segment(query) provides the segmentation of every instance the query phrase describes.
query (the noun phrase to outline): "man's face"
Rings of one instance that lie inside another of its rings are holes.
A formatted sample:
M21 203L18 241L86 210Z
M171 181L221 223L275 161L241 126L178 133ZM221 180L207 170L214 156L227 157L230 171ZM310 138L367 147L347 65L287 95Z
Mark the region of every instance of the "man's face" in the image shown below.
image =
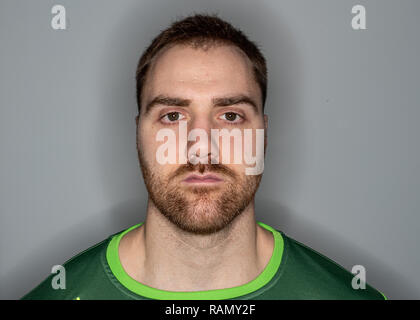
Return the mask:
M268 119L263 115L260 89L255 80L251 62L241 50L233 46L223 45L213 46L205 50L182 45L176 45L159 53L150 66L142 93L142 105L137 127L137 143L141 169L150 198L161 213L182 230L197 234L209 234L223 229L251 203L263 174L247 175L245 170L250 165L243 161L239 163L233 161L235 149L234 140L229 137L231 162L221 161L223 141L211 133L211 129L235 129L242 134L242 151L247 143L255 154L257 146L256 129L266 129ZM159 163L160 148L165 143L156 138L166 129L173 130L177 163L165 164ZM193 130L207 133L207 140L202 137L190 141L179 129L185 124L187 135ZM244 129L252 129L252 141L244 141ZM180 161L182 153L189 159L185 164ZM206 164L196 162L203 159L208 160ZM197 160L191 164L191 155ZM213 160L218 157L219 163L215 164ZM266 141L264 137L264 150Z

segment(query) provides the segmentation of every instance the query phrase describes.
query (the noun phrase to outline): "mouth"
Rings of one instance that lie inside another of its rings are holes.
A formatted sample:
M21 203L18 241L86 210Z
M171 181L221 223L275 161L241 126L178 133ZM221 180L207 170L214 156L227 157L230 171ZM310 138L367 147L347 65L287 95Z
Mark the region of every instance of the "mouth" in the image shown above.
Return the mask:
M214 174L208 174L202 175L194 174L190 174L182 181L188 184L210 185L212 185L223 182L223 179L218 176Z

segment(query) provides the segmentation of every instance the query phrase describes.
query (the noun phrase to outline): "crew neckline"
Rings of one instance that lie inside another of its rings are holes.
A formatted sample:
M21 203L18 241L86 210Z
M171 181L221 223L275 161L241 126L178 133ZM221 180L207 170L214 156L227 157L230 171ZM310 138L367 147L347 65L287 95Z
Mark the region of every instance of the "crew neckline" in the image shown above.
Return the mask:
M274 246L272 255L268 263L262 272L254 279L242 285L228 288L197 291L171 291L154 288L141 283L130 277L123 267L119 258L118 250L120 241L124 235L132 230L141 226L143 222L131 227L113 236L110 241L107 247L106 256L107 261L113 275L122 285L130 291L140 296L151 299L166 300L212 300L231 299L253 293L263 287L271 281L278 270L282 259L284 247L284 241L281 233L270 226L261 222L257 222L259 225L272 233L274 238Z

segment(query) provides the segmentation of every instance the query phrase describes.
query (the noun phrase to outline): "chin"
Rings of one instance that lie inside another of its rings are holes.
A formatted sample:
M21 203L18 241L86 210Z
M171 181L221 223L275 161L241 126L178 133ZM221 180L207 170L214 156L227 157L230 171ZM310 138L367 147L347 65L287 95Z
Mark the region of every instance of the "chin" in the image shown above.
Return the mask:
M225 189L219 186L204 186L197 185L193 186L189 186L184 193L185 194L193 194L195 199L198 196L204 198L208 198L212 197L213 198L217 198L223 191Z
M195 219L191 217L189 221L185 221L182 226L177 225L180 227L185 231L196 234L207 235L217 232L225 228L226 224L225 223L221 223L220 219L199 219L195 218Z

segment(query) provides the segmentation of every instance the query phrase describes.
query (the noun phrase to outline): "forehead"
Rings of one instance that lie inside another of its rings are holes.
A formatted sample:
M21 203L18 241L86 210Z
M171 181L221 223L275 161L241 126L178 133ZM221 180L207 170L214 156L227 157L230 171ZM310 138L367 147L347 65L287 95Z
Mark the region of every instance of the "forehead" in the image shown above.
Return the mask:
M243 51L234 45L216 45L209 47L205 50L201 48L196 48L186 45L176 45L164 50L157 55L152 62L148 72L144 88L143 95L144 99L149 99L160 94L171 94L187 98L193 98L197 95L210 97L237 94L246 94L255 97L256 101L260 101L260 93L259 88L254 76L252 63Z

